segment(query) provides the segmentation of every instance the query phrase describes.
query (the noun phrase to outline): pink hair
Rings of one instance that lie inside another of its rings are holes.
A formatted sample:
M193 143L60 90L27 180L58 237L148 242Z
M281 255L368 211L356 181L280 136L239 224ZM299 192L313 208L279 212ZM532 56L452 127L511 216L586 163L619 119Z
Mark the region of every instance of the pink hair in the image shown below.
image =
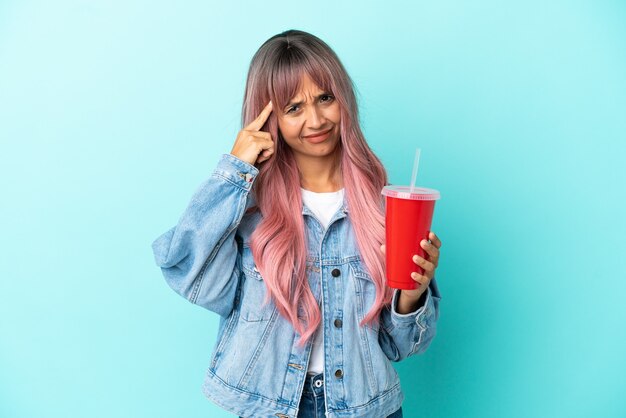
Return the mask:
M283 108L297 92L302 75L306 72L321 90L332 92L339 104L341 111L340 133L341 170L349 211L349 218L355 232L358 249L375 285L377 298L360 325L377 321L384 306L391 302L392 290L385 284L384 259L379 247L384 241L384 204L380 192L387 183L387 174L381 162L369 147L360 129L357 104L351 80L339 59L329 46L317 37L303 31L289 30L274 36L266 41L252 58L248 74L242 113L243 126L249 125L271 99L274 110L262 130L269 131L276 143L274 155L260 166L253 190L257 205L249 210L260 210L262 219L250 238L253 257L280 314L291 322L301 337L299 341L300 348L313 336L321 320L320 309L309 287L306 272L307 249L303 216L299 172L292 151L279 132L276 111Z

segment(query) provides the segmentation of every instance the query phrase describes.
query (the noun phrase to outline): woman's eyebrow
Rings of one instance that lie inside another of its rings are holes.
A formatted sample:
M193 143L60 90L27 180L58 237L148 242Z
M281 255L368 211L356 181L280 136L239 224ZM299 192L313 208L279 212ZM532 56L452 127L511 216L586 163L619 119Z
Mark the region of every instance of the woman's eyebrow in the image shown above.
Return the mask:
M300 105L304 102L300 101L298 102L291 102L286 105L286 107L290 107L296 105ZM316 99L318 99L323 96L330 94L331 93L325 92L322 93L316 96Z

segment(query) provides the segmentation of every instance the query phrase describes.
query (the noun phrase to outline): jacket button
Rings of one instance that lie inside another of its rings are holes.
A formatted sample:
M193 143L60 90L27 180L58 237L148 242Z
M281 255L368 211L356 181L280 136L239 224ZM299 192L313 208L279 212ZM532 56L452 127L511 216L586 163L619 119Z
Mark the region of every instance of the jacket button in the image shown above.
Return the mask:
M335 371L335 377L340 378L343 376L343 371L340 369L339 369Z
M333 277L337 277L340 276L341 273L340 270L335 268L336 269L333 269L331 273Z
M340 328L342 327L342 320L340 319L335 319L334 322L335 327Z

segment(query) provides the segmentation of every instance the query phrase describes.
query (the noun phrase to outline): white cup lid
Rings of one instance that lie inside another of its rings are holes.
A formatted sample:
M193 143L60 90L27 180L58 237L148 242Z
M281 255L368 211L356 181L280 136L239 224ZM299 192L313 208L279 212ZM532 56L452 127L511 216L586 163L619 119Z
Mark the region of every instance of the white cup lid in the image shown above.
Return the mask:
M415 200L436 200L440 199L440 192L434 189L430 189L421 187L413 187L413 193L410 192L410 186L387 185L383 188L381 192L383 195L396 198Z

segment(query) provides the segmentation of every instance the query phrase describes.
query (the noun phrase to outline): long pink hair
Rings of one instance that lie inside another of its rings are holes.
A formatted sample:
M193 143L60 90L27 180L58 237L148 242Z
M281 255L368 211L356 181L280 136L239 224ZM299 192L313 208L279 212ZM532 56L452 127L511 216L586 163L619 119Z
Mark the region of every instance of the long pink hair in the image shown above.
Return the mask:
M255 119L268 102L272 101L274 110L262 130L269 132L276 143L274 155L260 165L253 189L256 205L251 210L260 210L262 219L250 238L250 245L254 259L280 314L291 322L300 336L299 347L303 346L314 334L321 320L320 309L309 287L306 272L307 249L303 216L299 172L293 153L279 132L276 112L283 108L297 93L302 75L307 73L320 89L331 92L340 105L341 115L340 165L349 211L348 215L354 231L359 252L375 284L377 299L359 326L378 321L381 310L391 302L392 290L384 284L384 258L379 247L384 241L384 205L380 191L387 183L387 174L381 162L369 147L360 129L357 104L351 80L334 51L320 39L304 31L288 30L269 39L260 47L251 60L246 86L242 112L243 127Z

